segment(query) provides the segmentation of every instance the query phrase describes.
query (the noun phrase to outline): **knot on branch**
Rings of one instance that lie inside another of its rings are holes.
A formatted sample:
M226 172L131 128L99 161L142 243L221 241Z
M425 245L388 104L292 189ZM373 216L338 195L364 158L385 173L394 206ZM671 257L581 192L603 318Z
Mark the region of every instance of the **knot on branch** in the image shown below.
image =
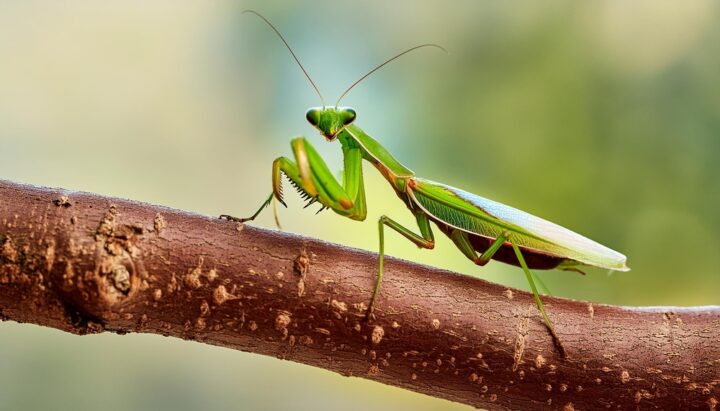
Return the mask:
M47 267L52 282L63 296L81 313L103 320L110 320L119 306L129 302L143 289L147 289L146 273L142 264L141 242L146 231L142 225L124 224L119 222L120 214L115 206L111 205L98 224L93 237L94 241L87 241L87 237L78 239L73 234L71 229L60 235L48 247L46 258ZM56 246L62 249L61 257L54 258ZM93 265L88 265L89 260Z

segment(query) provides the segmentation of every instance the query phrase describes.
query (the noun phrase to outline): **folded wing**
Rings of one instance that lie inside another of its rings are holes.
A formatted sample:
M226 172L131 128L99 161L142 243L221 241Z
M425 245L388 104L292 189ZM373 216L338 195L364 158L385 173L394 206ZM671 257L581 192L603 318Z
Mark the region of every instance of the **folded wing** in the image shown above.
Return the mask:
M520 210L447 185L415 177L409 187L410 196L415 203L436 219L469 233L486 237L495 238L505 231L511 232L515 241L522 246L542 252L574 260L583 264L620 271L629 271L624 255L563 227Z

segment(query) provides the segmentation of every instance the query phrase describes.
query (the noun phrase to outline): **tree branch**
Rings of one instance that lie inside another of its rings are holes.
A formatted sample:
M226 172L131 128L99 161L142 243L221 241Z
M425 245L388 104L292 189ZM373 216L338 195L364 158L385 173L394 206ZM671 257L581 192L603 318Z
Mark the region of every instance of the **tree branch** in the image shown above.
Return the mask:
M0 182L0 318L39 324L79 334L108 331L157 333L277 357L328 369L345 375L362 377L442 398L490 409L716 409L720 396L720 307L678 308L624 308L549 297L543 299L570 357L561 360L529 294L455 273L388 258L383 289L372 321L363 318L375 279L377 255L288 234L270 231L161 207L89 194Z

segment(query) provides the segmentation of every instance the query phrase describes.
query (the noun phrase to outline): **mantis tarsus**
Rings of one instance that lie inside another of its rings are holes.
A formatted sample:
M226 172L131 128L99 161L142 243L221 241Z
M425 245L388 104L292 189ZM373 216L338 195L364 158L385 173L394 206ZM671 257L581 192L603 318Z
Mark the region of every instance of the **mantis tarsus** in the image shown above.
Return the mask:
M432 249L435 243L431 222L442 232L447 235L464 255L478 265L483 266L493 259L521 267L530 285L537 306L545 323L562 355L566 353L550 319L545 312L530 269L558 269L579 271L578 266L591 266L620 271L627 271L626 256L560 226L508 206L447 185L420 178L394 158L383 146L354 124L356 113L351 107L339 107L339 102L354 86L391 61L411 51L424 47L444 48L433 44L424 44L409 49L393 57L376 67L350 86L332 107L326 105L319 90L282 35L266 18L256 12L247 10L266 22L281 39L321 99L322 107L309 108L305 117L328 142L339 141L342 148L344 168L342 181L337 180L309 141L302 137L292 139L291 146L295 160L280 156L272 163L272 194L250 218L238 218L226 215L220 217L241 222L252 221L274 199L284 205L281 178L284 174L310 204L320 203L322 209L331 209L338 214L359 221L365 220L367 213L361 161L368 161L380 172L415 217L419 234L384 215L378 220L379 248L377 280L368 307L368 316L372 314L379 293L384 270L384 228L389 227L421 248Z

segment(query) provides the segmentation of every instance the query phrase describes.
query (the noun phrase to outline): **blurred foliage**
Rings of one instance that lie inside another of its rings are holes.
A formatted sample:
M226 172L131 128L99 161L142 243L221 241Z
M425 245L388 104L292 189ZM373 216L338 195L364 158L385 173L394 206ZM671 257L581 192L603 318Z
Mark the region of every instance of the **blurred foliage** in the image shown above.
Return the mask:
M280 28L330 101L359 76L389 56L416 43L437 42L451 50L448 56L426 50L403 58L369 78L343 101L358 110L358 124L385 145L419 175L466 189L554 221L625 253L633 272L609 275L592 269L586 277L563 272L540 273L555 295L626 305L717 305L720 292L720 161L720 16L717 3L656 1L621 2L520 1L274 2L48 2L7 0L0 4L0 178L131 198L209 214L248 214L270 191L270 161L289 152L288 140L298 134L308 135L333 168L340 169L339 146L326 144L304 120L304 109L320 103L280 42L259 20L239 13L244 8L257 8ZM153 336L96 336L80 338L37 327L3 322L0 326L0 409L314 409L461 409L465 407L360 380L348 381L330 373L272 359ZM377 247L376 218L385 213L408 225L414 221L374 170L366 167L370 222L361 225L326 212L314 217L293 197L281 215L286 230L371 250ZM465 260L447 239L441 239L435 252L422 251L391 233L386 248L393 255L478 276L525 289L521 271L496 263L480 269ZM256 224L272 227L268 212Z

